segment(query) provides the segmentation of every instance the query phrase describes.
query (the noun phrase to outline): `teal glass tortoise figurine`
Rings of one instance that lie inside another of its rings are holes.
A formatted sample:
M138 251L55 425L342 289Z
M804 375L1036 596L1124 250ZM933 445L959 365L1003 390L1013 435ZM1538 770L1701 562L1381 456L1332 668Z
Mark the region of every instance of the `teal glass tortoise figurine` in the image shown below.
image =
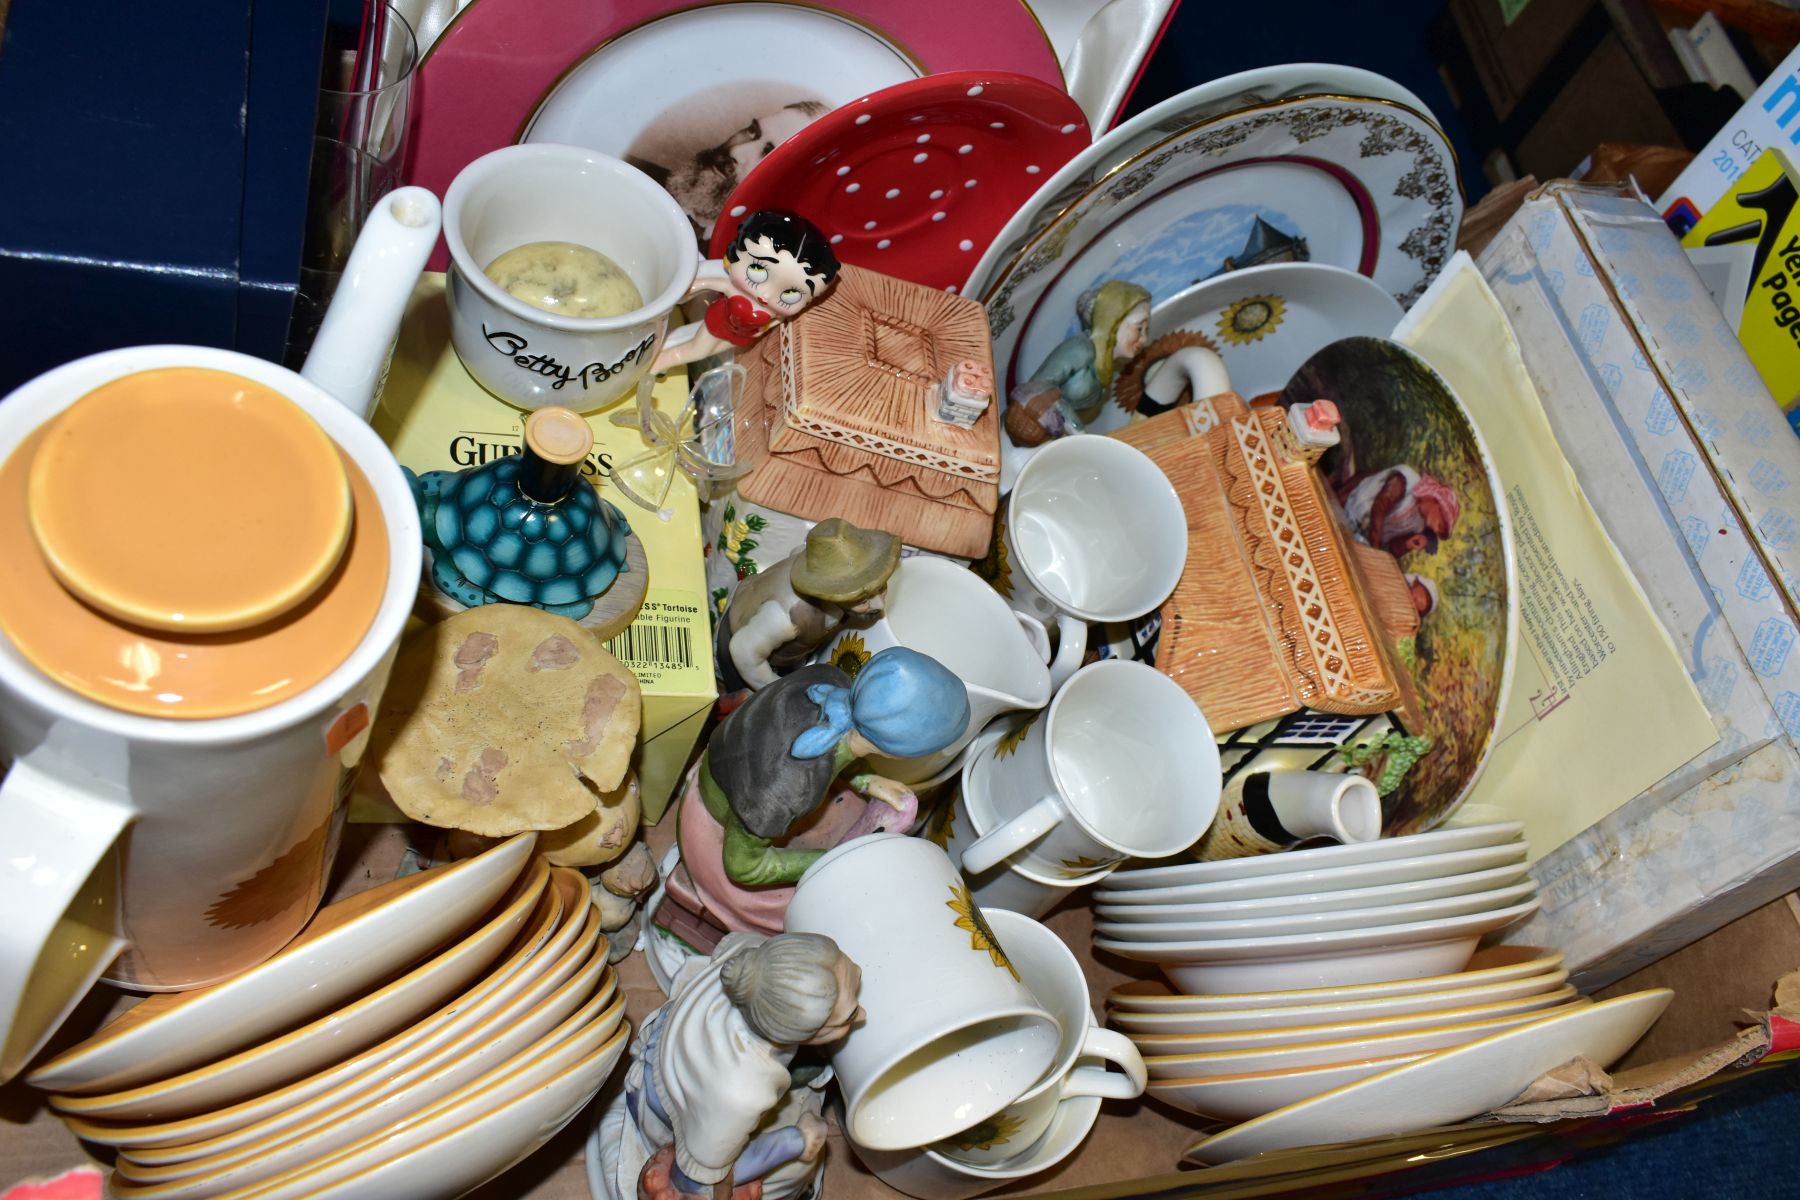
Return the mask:
M538 409L527 419L522 453L460 471L437 471L407 476L420 512L425 543L432 552L431 576L437 589L467 607L503 602L527 604L576 620L584 619L626 566L628 524L623 514L582 481L581 468L594 443L588 422L568 408Z

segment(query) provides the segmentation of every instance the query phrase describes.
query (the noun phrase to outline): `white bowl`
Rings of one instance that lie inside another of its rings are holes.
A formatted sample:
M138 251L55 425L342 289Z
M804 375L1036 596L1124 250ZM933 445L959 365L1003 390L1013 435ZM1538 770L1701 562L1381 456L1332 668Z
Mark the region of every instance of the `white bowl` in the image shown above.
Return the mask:
M1133 901L1094 903L1095 916L1109 921L1200 920L1225 920L1243 917L1265 917L1416 902L1466 895L1512 884L1524 878L1528 870L1520 845L1520 860L1512 864L1427 879L1333 891L1318 891L1258 898L1212 901L1137 902L1136 897L1144 893L1121 893L1133 897Z
M1133 886L1114 890L1109 879L1095 889L1094 899L1109 906L1176 904L1286 898L1416 882L1428 882L1514 864L1524 871L1528 848L1521 839L1490 846L1335 867L1323 867L1209 883L1155 887Z
M1580 999L1576 989L1566 985L1537 994L1515 999L1409 1015L1343 1021L1320 1025L1260 1028L1230 1031L1187 1034L1127 1032L1142 1054L1159 1056L1272 1048L1309 1043L1426 1031L1560 1006Z
M1363 929L1373 926L1436 920L1503 909L1535 895L1536 883L1526 882L1467 895L1396 904L1272 916L1215 920L1176 920L1167 918L1136 921L1095 921L1094 934L1124 941L1163 942L1204 941Z
M1146 1093L1179 1110L1220 1121L1241 1122L1422 1058L1425 1054L1411 1054L1319 1067L1152 1082Z
M1158 965L1176 986L1188 992L1255 992L1364 983L1447 974L1465 967L1480 938L1526 917L1540 907L1536 899L1512 907L1460 917L1322 933L1209 941L1147 943L1095 937L1095 948Z
M1561 952L1527 945L1493 945L1477 951L1464 971L1431 976L1371 983L1256 992L1205 994L1171 993L1163 983L1147 980L1131 980L1113 989L1106 998L1109 1010L1148 1013L1217 1013L1259 1008L1281 1008L1366 1002L1403 1001L1433 993L1520 980L1559 969L1564 957Z
M1106 891L1202 884L1380 862L1502 844L1520 840L1523 822L1507 822L1446 829L1361 843L1332 845L1253 857L1113 871L1106 881Z
M1153 1080L1198 1078L1341 1064L1414 1053L1429 1053L1450 1049L1511 1028L1563 1015L1589 1005L1590 1001L1580 998L1561 1006L1418 1031L1320 1041L1262 1049L1145 1056L1146 1069Z
M1314 1027L1344 1022L1437 1013L1446 1010L1532 997L1557 990L1567 982L1569 971L1560 969L1519 979L1432 992L1284 1007L1270 1006L1195 1012L1152 1012L1112 1009L1107 1016L1110 1024L1130 1034L1160 1035L1222 1033L1243 1030Z

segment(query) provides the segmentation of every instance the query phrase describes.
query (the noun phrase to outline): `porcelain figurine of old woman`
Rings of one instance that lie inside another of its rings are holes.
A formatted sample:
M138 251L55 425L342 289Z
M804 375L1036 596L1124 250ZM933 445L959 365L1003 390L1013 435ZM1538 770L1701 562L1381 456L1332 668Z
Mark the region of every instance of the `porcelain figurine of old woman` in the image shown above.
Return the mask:
M793 318L824 295L836 278L841 267L825 236L812 223L793 213L764 209L746 216L720 261L703 263L688 294L717 293L701 320L671 331L653 365L656 372L753 345L775 324Z
M733 934L721 941L710 959L691 959L673 983L669 999L642 1023L635 1037L623 1092L607 1109L589 1165L601 1189L615 1200L677 1200L681 1197L746 1200L758 1181L764 1200L779 1200L806 1192L821 1162L826 1130L818 1087L825 1079L793 1067L798 1047L841 1040L859 1018L860 971L831 938L819 934Z
M1126 280L1111 280L1083 292L1077 301L1077 315L1083 329L1057 346L1026 381L1014 387L1008 397L1005 427L1013 444L1023 447L1038 446L1053 438L1081 432L1098 417L1111 392L1114 377L1143 350L1148 330L1151 298L1147 290Z

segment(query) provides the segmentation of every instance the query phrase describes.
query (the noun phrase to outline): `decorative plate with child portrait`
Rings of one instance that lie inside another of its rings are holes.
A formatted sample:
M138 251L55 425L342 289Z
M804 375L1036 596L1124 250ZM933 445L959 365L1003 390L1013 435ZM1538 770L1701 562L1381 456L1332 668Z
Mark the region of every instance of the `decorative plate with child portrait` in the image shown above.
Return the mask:
M1393 648L1414 693L1396 716L1406 733L1431 738L1431 748L1412 766L1395 792L1384 798L1384 832L1390 836L1424 831L1447 818L1475 782L1488 757L1511 676L1511 650L1516 641L1516 575L1513 537L1497 477L1478 432L1448 384L1426 363L1400 344L1372 336L1336 340L1312 356L1294 375L1280 396L1284 405L1328 399L1338 406L1340 443L1319 462L1355 540L1395 556L1419 614L1418 632Z

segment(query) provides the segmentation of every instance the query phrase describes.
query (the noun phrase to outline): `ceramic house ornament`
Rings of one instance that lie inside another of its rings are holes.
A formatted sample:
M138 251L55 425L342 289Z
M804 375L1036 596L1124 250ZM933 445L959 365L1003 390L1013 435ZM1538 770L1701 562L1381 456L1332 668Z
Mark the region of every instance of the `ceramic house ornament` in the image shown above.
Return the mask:
M824 235L806 218L777 210L762 210L746 215L720 261L704 263L688 296L716 292L701 321L684 326L668 335L652 369L658 374L680 365L754 346L774 325L790 320L827 294L839 272L839 264Z
M431 578L441 592L467 608L499 602L526 604L575 620L587 617L622 572L626 572L629 526L623 514L582 479L582 467L593 447L593 433L583 418L569 409L543 408L527 417L522 452L459 472L437 471L409 477L420 511L426 544L432 553Z
M938 419L939 385L957 364L974 363L977 371L992 372L992 345L984 309L971 299L846 265L830 295L738 357L747 370L746 396L767 412L739 452L752 469L738 481L739 494L748 503L809 520L841 517L863 527L889 530L910 546L962 558L980 558L990 541L1000 486L999 414L992 404L967 427Z
M886 586L899 562L901 540L885 532L863 529L834 517L808 531L804 545L776 565L743 581L717 625L716 659L725 691L765 687L812 658L814 652L833 638L849 617L879 615Z
M709 960L693 960L675 981L668 1000L638 1027L622 1093L608 1106L598 1135L600 1192L616 1200L673 1200L682 1197L784 1200L810 1191L822 1161L826 1135L817 1071L794 1063L800 1046L829 1044L842 1039L859 1020L860 970L828 936L807 933L761 934L734 933L721 942Z

